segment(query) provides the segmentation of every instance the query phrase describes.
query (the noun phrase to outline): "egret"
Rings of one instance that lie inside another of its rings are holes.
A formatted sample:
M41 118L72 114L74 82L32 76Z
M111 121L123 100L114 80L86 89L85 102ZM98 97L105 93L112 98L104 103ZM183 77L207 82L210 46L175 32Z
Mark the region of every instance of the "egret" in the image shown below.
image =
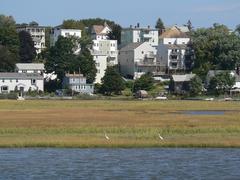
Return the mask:
M110 139L105 132L105 137L107 140L111 140Z
M159 134L158 134L160 139L163 140L165 139Z

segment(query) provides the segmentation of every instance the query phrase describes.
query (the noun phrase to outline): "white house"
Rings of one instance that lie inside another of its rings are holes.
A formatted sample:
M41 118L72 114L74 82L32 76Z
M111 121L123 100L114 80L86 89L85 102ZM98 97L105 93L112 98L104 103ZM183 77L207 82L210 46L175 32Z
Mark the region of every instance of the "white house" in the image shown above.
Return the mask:
M92 50L96 53L94 54L102 54L107 56L107 65L109 66L113 66L118 64L118 49L117 40L93 40Z
M92 84L87 84L86 80L86 76L85 78L82 74L65 74L65 76L63 80L63 87L64 89L66 85L67 87L76 92L83 93L92 94L94 91L94 85Z
M60 26L58 26L53 28L50 36L50 46L54 46L57 41L59 37L59 36L68 37L68 38L73 37L77 39L80 39L82 36L82 31L79 29L65 29ZM77 44L77 46L75 52L76 54L80 52L80 44Z
M109 39L108 36L108 35L112 30L107 24L105 21L104 25L93 25L91 32L91 35L92 39L97 40L105 40Z
M136 79L140 77L147 72L156 73L159 71L159 64L156 60L156 55L155 57L156 49L150 45L146 42L142 43L141 42L137 43L131 43L119 50L119 61L120 71L123 76L130 78Z
M121 46L123 47L130 43L145 42L146 42L153 47L157 48L159 41L159 36L158 29L153 29L149 26L146 28L141 28L138 22L137 26L133 27L134 26L130 26L130 28L123 28L121 32Z
M94 83L98 83L101 84L101 79L104 77L106 69L107 69L107 65L108 57L106 54L100 53L96 51L92 51L91 53L93 57L93 59L95 62L97 71L95 81Z
M37 54L41 53L42 50L46 48L45 39L45 27L41 26L40 26L36 23L31 23L28 25L21 25L17 26L16 30L19 32L21 31L25 31L29 32L29 33L31 36L34 43L34 47L36 48L36 52Z
M92 49L95 54L98 54L107 55L107 65L109 66L113 66L118 64L118 44L117 40L110 40L108 36L109 33L113 31L112 30L107 24L108 23L104 23L104 27L103 25L95 25L92 27L91 36L93 40Z
M0 73L0 93L8 93L12 91L18 90L22 92L26 92L30 89L33 90L44 91L44 78L40 74L26 73Z
M15 71L19 73L39 73L37 74L43 75L45 69L44 68L44 64L42 63L17 63L16 66Z
M180 31L180 29L175 26L172 27L172 28L164 32L160 37L160 44L158 45L157 52L157 58L160 63L162 72L163 71L170 70L183 70L187 68L186 65L186 60L188 56L191 52L187 45L189 44L190 40L190 39L185 32Z

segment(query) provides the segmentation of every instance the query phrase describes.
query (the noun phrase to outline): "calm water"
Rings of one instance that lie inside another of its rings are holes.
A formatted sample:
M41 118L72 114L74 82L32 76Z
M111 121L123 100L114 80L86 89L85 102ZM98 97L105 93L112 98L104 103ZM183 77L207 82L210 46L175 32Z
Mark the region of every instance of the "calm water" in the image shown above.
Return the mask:
M198 110L196 111L184 111L184 114L191 115L224 115L225 113L225 111L221 111L207 110Z
M11 179L52 179L135 179L168 179L172 180L177 179L231 179L240 179L240 149L163 149L158 149L0 149L0 179L6 180Z

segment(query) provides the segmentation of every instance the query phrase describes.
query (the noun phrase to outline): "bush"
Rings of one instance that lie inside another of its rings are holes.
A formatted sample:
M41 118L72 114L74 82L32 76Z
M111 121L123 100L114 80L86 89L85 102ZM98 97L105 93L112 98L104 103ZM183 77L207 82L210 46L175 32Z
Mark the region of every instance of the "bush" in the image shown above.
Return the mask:
M0 99L15 99L15 101L18 97L18 94L16 93L11 93L7 94L0 94Z

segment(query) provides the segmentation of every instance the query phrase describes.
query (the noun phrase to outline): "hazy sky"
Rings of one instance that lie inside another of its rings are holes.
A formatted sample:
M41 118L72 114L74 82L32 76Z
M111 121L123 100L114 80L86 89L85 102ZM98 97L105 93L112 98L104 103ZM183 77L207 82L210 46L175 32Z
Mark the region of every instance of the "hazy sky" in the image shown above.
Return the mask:
M33 20L38 22L41 25L49 25L53 26L61 24L64 19L73 19L92 18L99 17L113 20L120 24L124 27L128 27L130 24L134 25L138 22L143 26L154 25L158 17L161 17L165 24L168 25L178 24L180 25L186 23L190 19L194 27L209 27L215 22L227 25L231 28L235 28L236 24L240 24L240 0L0 0L0 14L8 15L12 15L18 23L29 22Z

